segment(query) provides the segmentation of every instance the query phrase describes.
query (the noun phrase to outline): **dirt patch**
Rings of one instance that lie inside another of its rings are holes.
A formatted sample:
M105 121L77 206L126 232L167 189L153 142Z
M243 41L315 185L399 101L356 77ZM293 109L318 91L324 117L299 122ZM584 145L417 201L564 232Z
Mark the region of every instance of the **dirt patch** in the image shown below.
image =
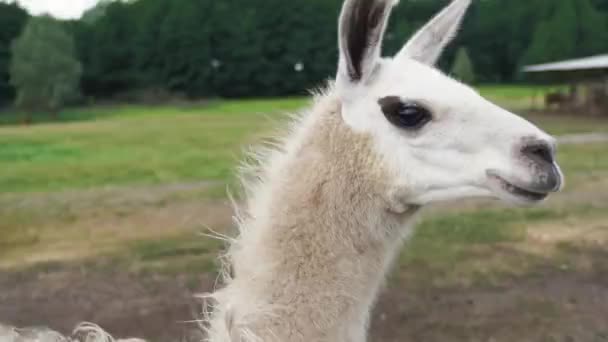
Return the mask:
M525 277L507 279L499 286L484 286L440 288L412 286L407 283L393 283L382 295L373 316L371 341L382 342L427 342L492 341L496 342L579 341L606 341L608 337L608 271L605 265L584 272L564 271L550 267L540 268ZM187 322L197 317L201 308L191 295L212 289L214 275L208 274L197 277L185 275L168 277L111 271L86 271L77 267L22 273L0 273L0 321L20 326L46 325L67 334L78 323L84 320L96 322L116 336L134 336L146 338L153 342L200 341L201 336L194 324ZM603 251L587 251L582 253L595 253L594 260L608 260L608 255Z
M459 288L415 290L410 292L406 283L387 291L382 297L377 308L373 325L373 341L391 342L396 341L454 342L463 341L525 342L552 341L608 341L608 273L584 273L537 270L537 274L524 278L514 279L494 288Z
M608 232L603 219L592 220L576 220L548 223L544 222L526 227L526 238L519 243L483 251L480 255L479 264L517 266L510 261L518 259L506 253L536 253L547 257L528 270L528 265L519 265L525 272L503 276L491 283L466 283L462 285L438 286L443 274L430 274L427 282L410 281L411 269L397 269L394 273L406 275L394 279L383 293L373 314L371 342L468 342L472 341L513 342L565 341L608 342L608 255L603 244L607 240ZM47 325L68 334L74 326L83 321L95 322L118 337L132 336L145 338L152 342L200 341L202 335L192 320L200 316L201 306L192 296L197 293L209 291L214 287L215 273L162 275L155 273L128 272L108 261L96 265L64 266L38 266L27 271L0 272L0 322L21 326Z
M49 326L65 334L69 334L76 325L84 321L95 322L117 336L135 336L148 338L152 341L175 341L183 337L192 335L192 332L198 330L192 320L200 314L202 306L193 299L194 294L211 289L213 282L211 275L166 277L155 275L139 275L122 272L90 272L75 268L69 268L23 273L0 273L0 321L17 326Z
M373 314L371 341L380 342L467 342L474 341L511 342L566 341L599 342L608 341L608 254L604 245L608 238L608 231L605 220L573 220L549 223L544 222L526 227L526 238L520 242L483 251L478 262L482 265L515 267L516 253L543 256L535 261L533 268L520 264L524 272L510 273L490 283L476 283L464 282L460 285L440 286L443 274L430 274L428 281L420 282L410 277L415 270L399 268L392 273L398 274L383 293ZM124 271L107 262L94 265L38 267L28 271L0 273L0 322L21 326L45 325L66 333L83 320L95 322L116 336L133 336L145 338L152 342L201 341L202 334L192 320L200 317L201 305L194 299L193 294L209 291L213 288L216 275L210 272L195 276L190 273L169 276Z

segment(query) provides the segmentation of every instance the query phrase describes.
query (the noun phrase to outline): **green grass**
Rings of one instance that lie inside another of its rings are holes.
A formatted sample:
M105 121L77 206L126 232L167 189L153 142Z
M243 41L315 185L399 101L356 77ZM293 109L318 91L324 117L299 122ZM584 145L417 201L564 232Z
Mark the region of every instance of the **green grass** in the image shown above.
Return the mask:
M218 106L220 112L205 110L201 112L169 114L166 108L152 114L140 114L136 111L124 117L112 117L97 121L65 124L39 125L29 127L13 126L0 128L0 192L44 191L126 184L152 184L206 180L227 181L238 158L242 145L253 140L254 136L270 128L271 122L268 117L295 106L297 102L280 101L264 113L258 113L268 102L245 101L241 103Z
M278 112L291 112L303 107L309 102L307 98L289 98L266 99L222 100L212 100L205 102L159 105L107 105L70 108L63 110L59 115L59 119L55 120L43 113L36 113L32 115L34 123L63 123L102 120L118 118L131 118L190 115L225 115L258 114L272 114ZM0 111L0 125L19 125L23 123L24 113L12 110Z
M544 130L553 135L580 134L595 132L599 132L608 133L608 117L591 117L583 114L579 115L576 113L566 115L564 114L557 115L545 114L525 114L524 112L523 116Z
M43 123L22 127L18 114L0 114L0 255L31 253L56 242L58 235L76 246L87 239L87 228L98 233L108 250L102 250L98 239L91 248L107 257L135 270L168 273L214 272L220 242L186 233L170 231L168 236L157 236L154 229L141 233L136 241L103 236L103 230L88 226L88 218L97 218L101 223L168 204L179 204L223 198L242 147L270 130L281 112L292 112L306 105L310 99L288 98L220 101L216 100L205 103L155 106L127 105L68 109L62 113L59 123ZM485 210L445 215L424 220L400 258L400 266L413 281L421 280L422 285L484 280L515 268L524 272L540 261L531 256L502 249L505 245L522 243L528 225L604 214L604 209L582 204L567 208ZM576 188L583 182L606 179L608 175L608 144L561 146L558 158L567 176L568 186ZM529 119L554 134L600 131L608 132L608 119L566 116L527 115ZM525 108L532 93L543 88L510 86L485 86L480 88L481 94L509 108ZM144 187L147 196L126 197L135 191L133 185L188 183L209 183L191 190L162 190ZM91 188L95 194L88 197L54 197L56 191ZM119 190L97 194L98 189L115 185ZM40 198L27 192L50 192Z
M217 254L223 245L220 241L201 236L179 236L172 238L165 238L158 240L142 240L129 244L123 253L120 257L124 262L131 265L131 268L141 271L148 271L177 274L182 273L198 274L202 272L209 273L214 272L217 267Z
M526 85L507 85L496 84L492 85L484 85L479 87L479 91L482 96L498 100L498 101L510 99L515 100L528 100L532 95L536 93L540 94L549 90L563 89L563 86Z
M572 112L574 113L549 114L529 113L532 103L532 97L537 96L536 102L543 101L542 97L547 91L564 90L564 86L555 86L513 85L487 85L479 88L480 94L492 101L518 114L523 116L544 130L554 135L572 134L594 132L608 132L608 118L604 117L592 117L582 113Z
M583 173L590 174L602 172L608 172L608 144L602 143L591 143L593 144L577 145L571 145L561 146L558 155L560 162L566 173Z
M417 227L414 237L409 241L400 258L400 268L418 270L412 273L414 277L422 276L424 284L429 281L428 276L440 278L449 277L478 281L472 273L479 271L470 268L467 264L473 258L478 258L480 250L475 247L486 247L482 253L488 253L496 246L507 243L518 243L525 239L527 225L563 220L574 217L592 217L605 214L603 209L587 205L581 205L566 210L546 208L481 210L473 212L464 212L425 218ZM129 244L123 257L132 265L139 269L152 269L163 272L186 271L191 267L210 272L215 271L217 255L223 243L206 237L178 236L174 238L165 238L158 240L143 240Z
M605 208L585 204L564 208L500 209L482 210L441 215L424 219L417 227L413 238L407 242L400 259L400 274L407 277L409 282L426 286L433 284L437 286L447 286L464 283L469 285L478 282L491 283L503 276L511 276L528 272L534 267L548 261L541 257L525 253L512 247L525 241L528 227L544 223L561 222L578 218L589 219L606 217Z
M561 146L559 150L557 158L566 177L566 188L572 188L582 183L608 178L608 143L593 143L595 144L577 145Z
M304 98L215 101L205 103L157 106L125 105L70 109L61 114L63 122L30 126L10 125L0 127L0 193L15 192L52 191L79 188L89 188L112 185L155 184L176 183L208 180L226 183L231 181L234 164L240 159L241 148L272 128L272 119L279 117L278 113L295 111L307 104L309 100ZM531 120L553 133L608 131L608 120L552 116L531 116ZM509 86L484 86L479 89L482 94L512 104L525 98L535 90L531 87ZM572 154L578 162L577 172L586 167L601 167L605 164L600 154L602 148L598 147L593 153L594 161L585 161L586 155ZM3 113L0 118L6 122L18 122L16 114Z
M217 273L219 265L218 254L223 246L223 242L198 235L188 234L159 239L150 239L124 243L108 254L101 252L93 257L84 258L80 260L64 261L44 261L32 264L28 263L21 268L12 268L16 270L35 272L39 271L49 272L71 266L75 266L88 271L112 271L119 269L141 274L168 275L186 275L196 278L201 275Z
M564 218L565 213L547 209L533 209L523 210L508 209L504 210L482 210L470 213L451 214L425 220L417 227L417 231L401 258L405 265L412 265L432 267L448 267L462 261L462 253L470 249L466 248L472 245L491 245L499 243L520 241L524 236L525 232L522 226L517 224Z

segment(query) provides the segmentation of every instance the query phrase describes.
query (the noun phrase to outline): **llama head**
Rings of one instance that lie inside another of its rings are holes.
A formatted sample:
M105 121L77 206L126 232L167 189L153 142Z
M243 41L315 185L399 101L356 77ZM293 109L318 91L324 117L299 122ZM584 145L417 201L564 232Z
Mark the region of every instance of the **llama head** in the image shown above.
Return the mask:
M456 33L471 0L455 0L415 34L397 55L391 58L381 58L381 44L391 10L397 0L346 0L341 13L339 35L340 59L336 85L342 104L342 118L352 130L370 136L374 147L391 177L388 181L392 192L402 194L400 200L406 204L424 205L432 202L469 197L492 197L519 204L532 204L542 201L551 193L561 189L564 177L555 161L555 140L529 122L487 101L473 89L443 74L434 67L443 50Z

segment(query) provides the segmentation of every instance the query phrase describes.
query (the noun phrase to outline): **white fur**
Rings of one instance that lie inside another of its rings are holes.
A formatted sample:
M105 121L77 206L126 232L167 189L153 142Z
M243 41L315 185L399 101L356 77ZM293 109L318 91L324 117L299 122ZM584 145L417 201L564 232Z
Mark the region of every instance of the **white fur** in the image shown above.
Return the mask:
M410 59L387 59L381 61L382 67L375 83L362 89L356 86L343 92L345 109L343 113L344 119L354 130L373 135L377 152L385 157L402 186L408 188L410 196L408 202L422 205L438 201L477 196L503 197L503 193L496 193L486 174L487 170L501 170L505 176L528 182L533 176L525 166L514 160L512 152L523 138L533 138L554 144L554 139L527 121L485 100L473 89L455 80L449 78L435 69ZM382 120L383 114L377 104L377 99L387 95L394 95L424 104L434 113L434 120L420 131L407 132L393 126L386 120Z
M412 37L397 56L396 59L413 59L428 65L434 65L440 57L443 50L451 41L456 35L459 27L466 11L471 4L471 0L455 0Z
M370 312L386 274L402 241L409 236L419 207L433 202L477 196L494 197L522 204L530 203L502 189L490 172L517 184L533 184L539 171L521 156L521 145L531 140L553 146L554 140L529 122L483 99L475 90L448 77L432 67L457 30L470 0L456 0L416 34L395 58L380 58L382 32L394 1L378 0L366 8L382 9L385 16L381 21L367 20L366 13L350 14L355 8L365 8L364 0L346 0L340 20L340 60L336 84L318 95L311 109L295 120L283 139L253 155L254 165L244 167L245 205L237 211L240 234L232 243L224 259L227 263L225 287L204 296L210 303L204 322L209 342L291 341L296 342L362 342L366 340ZM424 104L433 114L433 120L419 131L407 131L394 126L385 119L377 101L387 95ZM375 26L369 30L371 37L358 62L351 57L358 52L349 50L352 17L358 22L373 22Z

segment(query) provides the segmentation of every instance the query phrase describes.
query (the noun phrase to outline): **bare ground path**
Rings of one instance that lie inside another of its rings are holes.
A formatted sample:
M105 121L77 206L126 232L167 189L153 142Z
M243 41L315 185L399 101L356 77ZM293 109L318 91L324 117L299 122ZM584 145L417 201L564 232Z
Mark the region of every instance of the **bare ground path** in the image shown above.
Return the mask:
M387 291L381 299L377 308L373 325L374 342L413 342L417 341L432 342L469 342L473 341L512 342L574 341L587 342L608 342L608 274L605 263L603 269L599 267L590 272L562 271L549 268L537 269L535 273L526 277L510 279L499 286L480 286L442 289L432 288L410 290L407 283ZM607 258L606 252L602 251L595 258Z
M529 276L506 279L500 286L434 287L419 287L403 282L393 283L382 295L373 316L371 342L465 342L476 341L513 342L563 341L602 342L608 338L608 256L604 250L580 250L575 253L599 260L592 268L582 271L561 269L547 265L537 269ZM34 273L4 275L0 280L0 319L17 326L49 325L67 334L75 325L83 320L96 322L117 336L136 336L146 338L153 342L192 342L201 340L196 327L190 320L199 315L201 309L190 295L197 292L211 290L214 281L208 276L199 277L195 288L187 287L187 277L174 277L130 274L126 272L97 272L91 273L74 268L67 268Z

